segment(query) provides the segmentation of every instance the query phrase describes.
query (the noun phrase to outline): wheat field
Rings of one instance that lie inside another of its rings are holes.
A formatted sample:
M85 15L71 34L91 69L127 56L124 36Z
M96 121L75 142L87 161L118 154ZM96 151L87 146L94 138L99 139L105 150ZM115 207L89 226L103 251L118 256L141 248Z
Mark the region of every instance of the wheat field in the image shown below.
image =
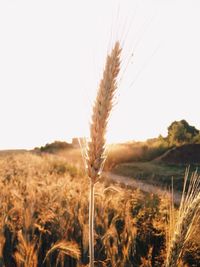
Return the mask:
M60 156L45 154L21 153L21 154L2 156L0 160L0 184L1 190L0 199L1 233L0 237L1 251L1 261L0 266L30 266L87 266L89 262L88 247L88 202L89 186L88 179L83 170L80 166L70 165L66 159ZM169 200L161 199L155 195L144 194L138 190L134 190L123 185L114 184L103 179L96 185L95 200L95 223L94 236L95 266L164 266L166 257L166 229L169 216ZM181 257L183 264L178 266L197 266L200 259L198 231L198 227L194 227L195 231L188 241Z

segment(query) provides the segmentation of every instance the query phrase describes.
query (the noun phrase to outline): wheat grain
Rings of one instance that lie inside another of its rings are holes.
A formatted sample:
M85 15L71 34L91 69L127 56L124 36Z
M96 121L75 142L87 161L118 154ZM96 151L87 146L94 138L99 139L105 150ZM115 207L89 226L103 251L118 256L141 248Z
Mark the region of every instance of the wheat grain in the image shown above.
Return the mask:
M57 250L61 253L65 255L67 255L73 258L78 259L80 258L80 251L77 244L71 241L69 241L61 240L54 244L48 251L43 262L45 262L48 257L56 250Z
M108 120L113 104L113 97L117 88L117 76L119 72L120 68L120 56L121 50L119 42L116 42L111 54L107 56L107 59L105 69L103 73L103 77L100 83L94 107L93 108L92 122L90 128L90 142L88 142L87 154L86 159L88 176L89 176L93 183L97 182L101 173L105 159L105 143L106 145L105 134Z

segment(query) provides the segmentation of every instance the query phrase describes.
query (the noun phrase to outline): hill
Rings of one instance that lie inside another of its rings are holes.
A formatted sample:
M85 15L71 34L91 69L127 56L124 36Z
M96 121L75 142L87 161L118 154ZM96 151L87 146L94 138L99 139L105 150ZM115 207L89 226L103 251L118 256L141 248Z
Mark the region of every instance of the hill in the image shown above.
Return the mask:
M162 155L154 160L156 162L174 164L200 164L200 144L189 144L178 147L175 147L171 149L170 149Z

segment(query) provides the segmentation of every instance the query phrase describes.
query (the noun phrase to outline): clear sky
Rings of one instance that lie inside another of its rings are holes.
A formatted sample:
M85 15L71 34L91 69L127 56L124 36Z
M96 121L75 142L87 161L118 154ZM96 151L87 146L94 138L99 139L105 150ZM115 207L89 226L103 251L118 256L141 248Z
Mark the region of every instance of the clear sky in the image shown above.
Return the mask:
M166 135L167 127L174 120L186 119L189 123L200 129L199 102L200 78L200 37L199 33L200 21L200 0L187 0L85 0L64 1L38 0L30 1L0 0L0 149L11 148L30 148L57 140L68 140L74 136L83 136L88 134L88 126L91 108L102 72L106 54L115 40L119 38L123 45L122 67L121 80L114 110L111 117L108 132L108 141L113 142L125 140L143 140L147 138L155 137L161 134Z

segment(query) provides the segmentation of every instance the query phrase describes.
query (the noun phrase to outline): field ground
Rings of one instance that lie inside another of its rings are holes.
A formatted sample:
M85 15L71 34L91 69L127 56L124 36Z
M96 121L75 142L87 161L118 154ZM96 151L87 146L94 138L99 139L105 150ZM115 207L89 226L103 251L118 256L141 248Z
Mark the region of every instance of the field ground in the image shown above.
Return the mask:
M167 190L166 188L162 188L159 183L158 187L157 185L151 184L141 180L132 178L127 176L119 175L112 173L107 172L105 173L106 179L108 179L112 181L112 182L120 184L122 186L128 186L129 188L138 189L145 193L148 193L157 195L162 198L171 198L171 190ZM175 204L179 206L181 199L181 192L180 192L173 190L173 199Z
M112 171L113 172L117 174L122 175L129 177L151 184L158 186L166 187L168 188L172 186L172 176L173 178L173 184L175 189L181 191L184 179L184 175L187 167L189 166L185 164L179 165L181 164L171 164L159 163L151 161L149 162L139 162L125 163L117 165ZM193 165L189 167L191 172L197 169L197 165Z

